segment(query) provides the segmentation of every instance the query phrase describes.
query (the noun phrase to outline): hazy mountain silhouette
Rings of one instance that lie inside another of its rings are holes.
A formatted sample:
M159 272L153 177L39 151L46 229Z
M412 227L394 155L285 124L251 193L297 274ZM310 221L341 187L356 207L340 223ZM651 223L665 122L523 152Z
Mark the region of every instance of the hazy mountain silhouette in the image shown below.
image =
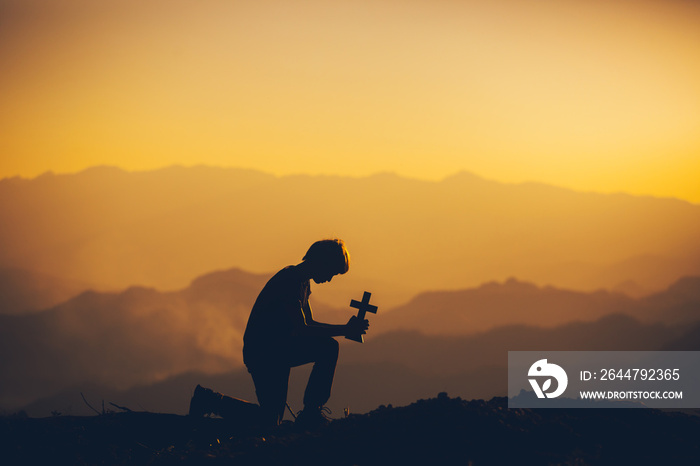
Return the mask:
M574 322L551 328L543 328L522 325L504 326L470 336L426 336L416 332L393 332L378 336L372 340L372 352L351 346L345 350L343 358L349 362L360 364L386 361L400 364L423 373L448 374L485 366L506 366L508 351L582 351L586 350L607 351L623 351L658 350L681 336L689 330L685 326L671 327L660 324L643 324L628 316L610 315L593 322Z
M460 335L478 332L504 325L525 324L552 327L573 321L592 321L610 313L625 313L633 315L639 306L637 301L622 294L599 291L590 293L559 289L551 287L541 287L512 278L503 283L490 282L477 288L452 291L438 291L421 293L404 305L391 310L375 320L374 330L395 329L414 330L433 335Z
M662 350L697 335L697 327L689 330L683 326L669 327L659 324L641 324L629 316L612 315L595 322L573 323L550 329L522 326L509 326L472 336L439 337L422 335L415 332L396 332L380 335L363 345L343 343L329 407L336 413L342 413L344 408L349 406L352 412L363 413L381 404L404 404L443 390L466 399L505 396L507 388L507 354L508 350L617 351ZM122 391L105 384L77 383L45 396L23 407L31 416L48 416L53 411L76 415L86 415L91 413L80 397L82 391L94 405L103 400L134 409L185 414L194 386L199 383L244 399L256 400L250 375L242 368L223 373L209 375L198 372L183 373L152 384L141 384ZM293 407L299 408L310 368L306 366L292 370L288 400Z
M379 305L397 304L421 290L456 289L513 276L542 285L588 290L633 282L635 295L661 289L683 275L700 274L700 206L672 199L582 193L538 184L501 184L463 172L439 182L420 181L387 174L358 178L327 176L291 176L278 178L253 171L197 167L131 173L105 167L90 169L75 175L44 175L32 180L10 179L0 180L0 266L44 271L57 276L98 283L118 289L134 284L170 289L182 288L192 276L232 266L259 272L276 270L280 265L300 260L288 251L303 250L311 239L336 235L346 240L356 261L352 273L332 287L319 290L320 295L342 299L368 288L387 301ZM278 236L284 224L284 241Z
M0 316L0 378L5 381L0 387L3 404L25 400L81 382L99 383L124 389L137 383L153 382L189 370L199 370L221 372L241 364L242 333L255 297L267 279L267 275L254 275L235 269L224 272L217 272L194 280L190 287L178 292L159 292L153 289L133 287L119 293L86 292L49 310L29 315Z
M683 277L672 285L666 290L647 297L640 301L645 310L639 314L639 317L647 321L662 321L670 323L685 323L694 322L700 320L700 277Z
M390 310L374 321L373 331L394 330L414 330L433 335L460 335L483 331L497 326L523 324L551 327L574 321L593 321L612 313L632 316L644 322L657 322L672 324L700 321L700 277L684 277L670 285L667 289L642 298L635 299L623 294L601 290L591 293L554 288L550 286L542 287L512 278L503 283L489 282L477 288L451 291L437 291L421 293L407 303Z
M78 282L20 269L5 268L0 270L0 314L19 314L47 309L69 299L90 288L88 284Z
M429 336L414 332L392 332L374 337L364 345L342 342L340 359L332 396L329 406L337 413L347 406L354 412L363 412L379 404L401 404L442 390L467 398L474 398L504 395L507 387L507 351L515 350L660 350L684 340L689 330L684 326L669 327L661 324L643 324L627 316L611 315L594 322L572 323L549 329L526 326L509 326L470 336ZM199 382L223 392L247 399L255 400L251 378L243 368L217 375L183 373L149 385L145 382L125 390L119 390L111 383L95 383L95 378L83 381L79 378L52 391L46 386L44 396L24 408L32 415L49 415L50 411L56 410L69 414L89 414L78 394L84 392L93 399L112 401L120 405L155 411L185 413L193 388ZM289 400L293 407L299 405L310 367L292 370ZM92 364L99 364L102 355L98 354ZM64 368L74 362L67 360L62 363Z
M683 344L684 334L698 309L696 278L685 278L662 293L639 300L607 292L586 293L538 287L511 279L504 284L490 283L469 291L424 293L407 305L372 316L372 330L365 345L343 341L341 364L358 366L353 372L377 366L379 375L394 373L397 382L377 375L357 376L357 381L384 379L383 386L406 402L436 390L445 391L446 377L461 381L458 387L473 387L469 373L503 365L506 351L518 349L613 349L643 350ZM49 310L28 315L0 316L0 379L7 381L0 386L0 407L16 407L72 387L96 385L122 390L138 385L147 385L192 371L217 374L241 367L242 334L253 301L269 276L233 269L200 276L183 290L168 293L135 286L119 293L86 292ZM311 303L320 317L332 322L345 322L351 309L332 309L318 302ZM499 379L495 376L490 379L479 378L481 387L476 393L451 390L464 396L493 396ZM358 402L365 407L393 401L372 398ZM363 382L346 384L351 393L362 393ZM628 314L600 318L604 312ZM628 316L633 314L646 323L642 324ZM415 387L426 387L424 392L416 392Z
M694 322L688 326L686 332L678 338L672 341L671 341L662 348L663 351L700 351L700 322Z

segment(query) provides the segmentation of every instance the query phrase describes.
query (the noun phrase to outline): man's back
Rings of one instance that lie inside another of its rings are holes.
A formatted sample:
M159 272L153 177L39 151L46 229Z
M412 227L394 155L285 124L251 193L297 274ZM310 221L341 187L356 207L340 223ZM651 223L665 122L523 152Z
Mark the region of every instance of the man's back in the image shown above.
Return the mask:
M288 266L281 270L270 279L260 293L251 311L244 335L244 358L248 363L250 359L256 359L263 356L271 350L284 347L289 341L294 331L304 324L304 311L310 292L309 281L302 276L296 266Z

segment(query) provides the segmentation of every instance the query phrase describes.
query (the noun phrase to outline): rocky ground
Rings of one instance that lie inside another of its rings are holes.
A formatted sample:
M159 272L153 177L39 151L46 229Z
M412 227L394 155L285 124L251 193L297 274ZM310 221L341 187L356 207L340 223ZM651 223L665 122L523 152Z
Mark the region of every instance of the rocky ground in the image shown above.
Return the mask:
M315 465L457 464L464 465L512 464L622 465L633 464L700 464L700 417L648 409L508 409L506 398L467 401L441 394L436 399L420 400L406 407L381 407L365 415L354 415L333 421L330 425L316 432L301 432L289 423L272 432L255 432L213 417L195 421L183 416L142 412L119 412L90 417L56 416L48 418L28 418L15 415L0 418L0 464L71 464L76 465L113 464L229 464L233 465L276 464Z

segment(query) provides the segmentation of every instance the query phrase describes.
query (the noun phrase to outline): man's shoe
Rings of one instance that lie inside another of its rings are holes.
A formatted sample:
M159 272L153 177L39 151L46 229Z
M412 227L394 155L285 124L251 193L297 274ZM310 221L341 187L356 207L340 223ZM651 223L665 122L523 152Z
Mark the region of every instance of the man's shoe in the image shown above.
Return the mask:
M305 430L317 430L330 424L332 419L327 415L331 413L329 408L325 407L313 408L305 408L296 416L295 425L296 425Z
M190 403L189 412L189 416L194 417L201 417L214 411L214 402L216 398L216 393L210 389L205 388L200 385L197 385Z

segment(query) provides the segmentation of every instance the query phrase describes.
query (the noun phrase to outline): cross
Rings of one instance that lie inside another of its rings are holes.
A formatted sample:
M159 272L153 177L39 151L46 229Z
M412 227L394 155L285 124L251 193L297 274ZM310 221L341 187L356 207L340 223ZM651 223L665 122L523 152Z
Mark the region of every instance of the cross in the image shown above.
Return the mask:
M378 308L374 305L369 304L371 293L366 291L365 291L361 302L353 299L351 301L350 306L358 309L357 319L364 320L366 312L377 313ZM362 343L364 342L363 336L361 335L354 337L356 336L345 337L348 339Z

